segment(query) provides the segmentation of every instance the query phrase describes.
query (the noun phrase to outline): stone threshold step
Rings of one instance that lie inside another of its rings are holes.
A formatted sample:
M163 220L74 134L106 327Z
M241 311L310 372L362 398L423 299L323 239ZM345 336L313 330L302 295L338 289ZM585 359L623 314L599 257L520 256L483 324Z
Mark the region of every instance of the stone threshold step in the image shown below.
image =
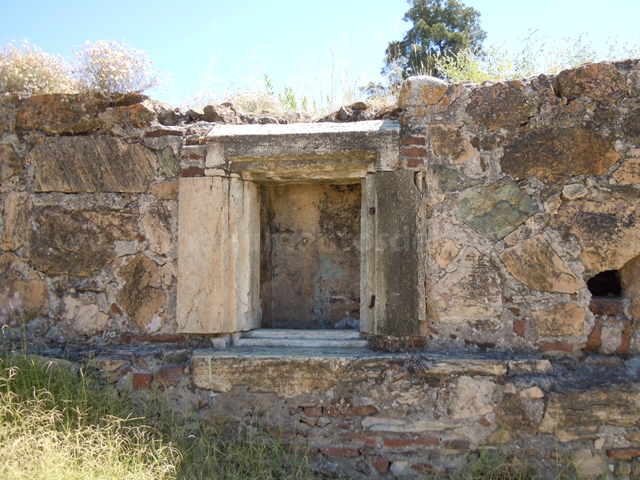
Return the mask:
M367 340L329 339L299 338L241 338L233 341L233 347L281 347L304 348L366 348L368 343Z
M355 330L311 330L289 329L274 329L264 328L242 333L242 338L272 338L313 339L336 340L350 340L361 339L361 335L359 331Z

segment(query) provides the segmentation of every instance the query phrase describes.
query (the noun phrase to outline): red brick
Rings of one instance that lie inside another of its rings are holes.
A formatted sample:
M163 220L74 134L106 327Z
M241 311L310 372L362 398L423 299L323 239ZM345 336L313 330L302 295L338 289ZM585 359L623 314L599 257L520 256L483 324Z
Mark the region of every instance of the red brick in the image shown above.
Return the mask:
M353 441L364 444L369 446L376 447L377 445L377 439L374 437L357 437L352 439Z
M320 451L325 455L331 457L355 458L360 455L359 449L354 447L320 447Z
M415 438L415 443L421 445L434 446L439 445L439 438L435 437L428 437L420 436Z
M602 320L596 317L594 327L586 342L585 350L592 353L597 353L600 348L602 343L601 338Z
M407 166L409 168L414 168L423 167L424 165L424 161L421 159L410 159L409 161L408 159Z
M186 155L182 155L181 158L184 159L188 159L195 160L204 159L205 157L205 156L197 154L198 153L193 152Z
M147 389L151 388L152 383L153 379L153 375L150 373L134 373L132 380L132 386L134 390L141 389Z
M628 355L629 351L632 334L632 328L630 320L622 320L623 329L621 337L621 341L620 345L616 348L616 353L620 355Z
M391 448L397 448L409 446L414 444L414 439L390 438L383 438L383 446Z
M372 464L379 474L384 475L389 472L390 462L388 459L381 457L372 457L370 460Z
M640 456L640 448L629 448L625 449L620 447L619 449L611 449L607 450L607 456L612 460L630 460L636 457Z
M308 407L304 408L304 414L308 417L317 417L322 416L323 411L322 407Z
M510 312L515 316L517 317L520 316L521 312L519 308L511 307L513 308L509 308Z
M402 145L425 145L427 140L423 137L407 136L403 136L402 139Z
M589 308L594 315L609 316L624 316L624 309L622 299L614 298L592 297L589 306Z
M180 176L183 177L197 177L204 176L204 168L198 167L187 167L189 168L182 169L180 172Z
M366 416L378 413L378 409L371 405L361 405L363 406L351 407L348 408L346 414L352 416Z
M146 239L145 235L139 234L137 236L137 241L140 243L144 242Z
M293 445L291 448L291 452L299 456L315 457L320 451L320 449L316 447L311 446L299 445Z
M415 464L411 465L411 469L420 473L427 474L431 474L435 472L434 466L430 464L424 463L417 463L419 464Z
M155 375L155 380L164 384L169 385L177 385L182 380L184 373L184 365L168 365L161 367Z
M573 346L569 344L562 342L556 341L558 342L542 342L538 344L539 347L542 352L558 351L563 352L573 352Z
M483 418L478 419L477 422L483 426L488 428L489 427L492 425L490 421L483 417Z
M133 367L130 365L126 365L122 367L119 369L120 376L126 376L128 373L133 372Z
M513 330L515 334L523 338L524 338L525 334L526 322L524 319L520 319L513 322Z
M154 130L148 131L145 133L145 137L150 138L150 137L173 136L182 136L182 132L180 131L160 128Z
M184 144L190 146L196 145L200 145L202 137L199 135L190 135L185 138L185 140Z
M426 157L426 150L423 148L406 148L402 150L402 155L403 155L407 157Z
M470 443L468 440L457 439L454 439L450 440L444 440L443 443L444 447L448 449L461 450L469 449Z
M120 316L124 315L123 314L123 312L121 309L117 304L113 303L112 303L110 307L111 311L115 313Z

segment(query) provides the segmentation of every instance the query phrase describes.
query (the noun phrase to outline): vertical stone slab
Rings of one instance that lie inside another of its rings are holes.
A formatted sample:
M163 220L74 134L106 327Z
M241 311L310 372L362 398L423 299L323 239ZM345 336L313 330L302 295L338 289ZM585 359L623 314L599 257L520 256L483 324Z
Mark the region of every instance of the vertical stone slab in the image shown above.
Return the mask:
M226 301L226 290L225 265L229 210L228 202L229 194L229 183L227 178L217 177L201 177L197 178L180 178L179 197L178 293L177 306L178 331L186 333L219 333L225 331L224 308Z
M424 293L425 269L425 240L426 232L424 225L426 214L423 203L423 197L415 180L415 171L397 171L395 172L376 172L375 177L375 195L376 199L375 222L375 333L379 335L408 336L419 336L421 332L420 324L425 318L425 297Z
M239 297L240 305L245 306L239 325L243 331L259 328L261 320L260 303L260 206L258 186L252 182L243 182L244 188L243 215L243 229L246 233L243 237L246 265L245 275L243 275L242 286L243 295Z
M360 274L360 328L361 332L375 334L374 310L375 306L375 221L376 206L375 185L375 174L369 174L362 181L361 226L361 232L360 243L361 251Z

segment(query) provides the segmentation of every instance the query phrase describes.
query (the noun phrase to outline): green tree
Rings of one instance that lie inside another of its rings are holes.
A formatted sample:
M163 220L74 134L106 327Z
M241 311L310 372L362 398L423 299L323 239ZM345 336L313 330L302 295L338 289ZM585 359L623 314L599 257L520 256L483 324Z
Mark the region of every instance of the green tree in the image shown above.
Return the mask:
M455 0L407 0L411 6L402 19L413 24L402 40L390 42L386 50L385 65L381 73L388 76L392 84L400 82L409 76L423 74L442 76L437 67L436 62L439 57L456 55L464 48L479 52L486 35L479 25L480 12Z

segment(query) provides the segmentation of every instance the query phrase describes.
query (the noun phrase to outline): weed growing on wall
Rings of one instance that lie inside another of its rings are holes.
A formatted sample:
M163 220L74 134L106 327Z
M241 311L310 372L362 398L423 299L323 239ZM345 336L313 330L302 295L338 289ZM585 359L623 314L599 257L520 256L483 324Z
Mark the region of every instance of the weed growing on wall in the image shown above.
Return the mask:
M52 55L42 52L39 48L25 41L18 45L11 43L6 44L0 48L0 93L11 92L22 92L30 94L51 93L68 93L76 90L76 83L73 77L71 66L61 57Z
M160 82L160 72L156 70L154 63L148 56L146 51L136 49L127 44L121 45L114 41L98 41L92 44L88 42L75 53L77 62L74 66L74 71L78 89L82 91L100 92L107 94L121 94L129 92L140 92L158 86Z

